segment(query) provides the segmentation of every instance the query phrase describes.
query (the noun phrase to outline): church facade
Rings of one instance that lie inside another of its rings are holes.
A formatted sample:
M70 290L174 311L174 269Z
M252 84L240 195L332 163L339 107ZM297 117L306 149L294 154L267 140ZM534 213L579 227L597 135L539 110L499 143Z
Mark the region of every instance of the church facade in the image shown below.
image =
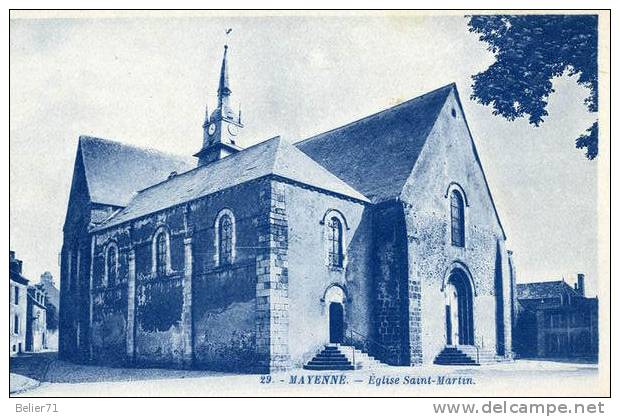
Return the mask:
M226 47L219 81L217 109L205 115L203 146L193 160L91 137L79 137L65 226L61 262L60 353L64 359L109 364L153 365L265 373L304 366L328 343L355 346L390 365L418 365L436 362L451 349L467 353L474 349L498 360L510 358L514 277L505 237L454 83L350 124L293 144L276 137L243 149L243 119L231 108Z

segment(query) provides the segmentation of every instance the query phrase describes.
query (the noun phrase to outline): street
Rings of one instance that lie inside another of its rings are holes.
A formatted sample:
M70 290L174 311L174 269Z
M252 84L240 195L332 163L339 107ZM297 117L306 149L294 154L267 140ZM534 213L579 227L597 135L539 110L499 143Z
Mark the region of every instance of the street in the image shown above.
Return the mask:
M464 366L380 367L376 369L340 372L315 372L298 369L267 375L230 374L210 371L145 368L117 368L76 364L58 360L56 353L40 353L11 358L11 387L11 396L55 397L88 396L96 397L115 396L125 397L138 396L194 396L198 397L219 396L488 396L500 395L525 396L585 396L598 394L597 387L604 387L596 364L525 360L475 367ZM31 384L31 389L22 390L12 385L22 378L17 375L29 378L41 384Z

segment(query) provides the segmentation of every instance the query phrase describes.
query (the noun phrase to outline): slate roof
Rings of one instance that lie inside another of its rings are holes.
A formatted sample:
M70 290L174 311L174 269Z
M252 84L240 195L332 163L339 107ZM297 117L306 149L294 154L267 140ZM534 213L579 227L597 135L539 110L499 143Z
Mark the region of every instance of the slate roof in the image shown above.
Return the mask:
M154 150L136 147L109 140L87 136L80 136L79 145L84 166L91 202L123 207L127 205L137 191L166 179L172 171L184 172L194 168L196 164L194 158L177 156Z
M9 273L10 280L26 285L28 285L29 282L30 281L18 272L11 269L10 268Z
M309 157L279 137L275 137L217 161L183 173L138 192L126 207L94 230L100 230L180 204L262 177L273 175L335 193L364 202L370 202L365 196L315 162Z
M580 297L576 290L564 281L560 280L558 281L553 281L517 284L516 287L518 299L531 299L554 298L559 298L563 295L570 295L576 297Z
M46 294L50 304L54 305L57 309L59 306L59 289L53 285L49 285L42 283L37 284L44 290Z
M442 107L455 85L450 84L396 106L335 129L304 140L294 145L336 175L371 199L375 203L397 198L412 170Z

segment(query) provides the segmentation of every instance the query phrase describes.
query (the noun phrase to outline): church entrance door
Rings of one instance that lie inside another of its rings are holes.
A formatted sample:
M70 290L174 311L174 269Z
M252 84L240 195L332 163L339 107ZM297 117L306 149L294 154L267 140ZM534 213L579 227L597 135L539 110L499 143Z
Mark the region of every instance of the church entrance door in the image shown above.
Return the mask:
M448 345L474 345L473 301L473 293L471 284L467 275L460 270L456 269L451 273L445 289L446 295L446 341Z
M330 339L330 343L342 343L344 334L344 329L343 306L341 303L335 302L331 302L329 308L329 323Z
M459 317L458 294L456 288L450 282L446 288L447 293L446 316L447 345L459 344Z

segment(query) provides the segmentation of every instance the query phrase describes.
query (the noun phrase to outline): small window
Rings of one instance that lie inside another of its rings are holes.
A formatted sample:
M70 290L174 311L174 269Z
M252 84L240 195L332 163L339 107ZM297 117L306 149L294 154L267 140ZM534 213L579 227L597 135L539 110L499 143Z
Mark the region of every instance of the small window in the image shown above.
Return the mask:
M450 203L451 201L451 240L453 246L464 247L464 203L463 198L459 192L454 189L451 194Z
M19 334L20 326L19 316L17 315L15 315L14 318L14 334Z
M166 275L168 266L167 264L168 260L168 250L167 237L164 231L157 235L156 242L156 258L155 256L156 264L156 273L160 276Z
M106 271L107 275L106 279L107 285L113 286L117 283L118 267L118 251L116 245L110 245L107 252L106 261Z
M328 248L329 264L330 266L341 267L343 266L343 244L342 240L343 230L341 221L337 217L333 217L329 220L328 227Z
M14 286L14 304L17 305L19 304L19 288L18 286Z
M224 215L220 217L218 230L219 232L218 241L219 239L219 265L227 265L232 263L232 249L233 231L233 227L231 218L228 214L224 214Z

